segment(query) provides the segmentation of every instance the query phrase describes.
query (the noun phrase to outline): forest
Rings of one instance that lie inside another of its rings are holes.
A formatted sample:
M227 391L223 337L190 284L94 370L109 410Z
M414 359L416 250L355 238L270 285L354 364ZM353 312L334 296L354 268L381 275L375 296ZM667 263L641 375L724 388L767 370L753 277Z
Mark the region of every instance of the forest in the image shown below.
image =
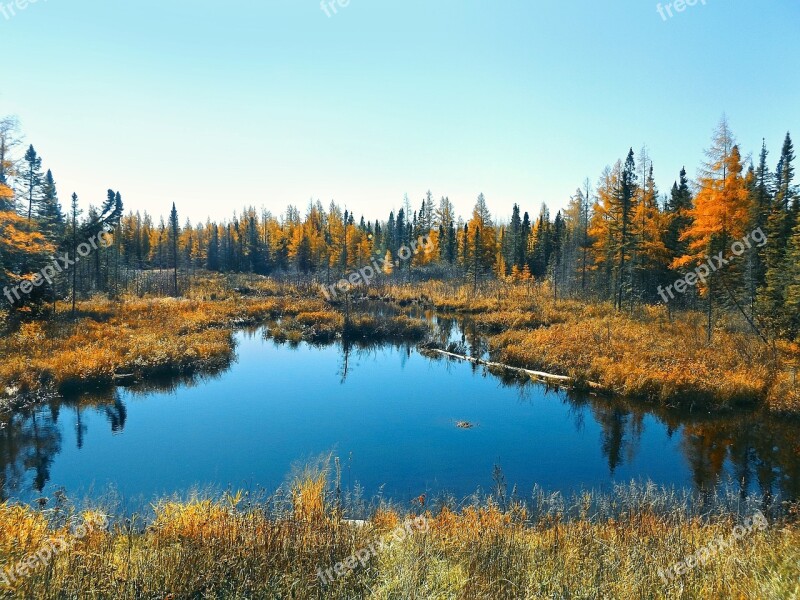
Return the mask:
M166 220L130 210L124 215L121 194L110 189L105 200L82 216L75 192L63 208L54 176L32 145L22 152L18 122L6 117L0 127L0 216L4 233L0 254L0 282L6 290L34 277L57 251L76 255L79 244L102 231L114 236L106 248L98 249L89 260L62 268L23 300L15 297L6 310L40 312L47 303L101 292L115 298L123 293L157 293L178 295L196 272L240 273L334 281L347 271L360 268L377 255L392 263L401 247L422 236L430 236L433 248L399 264L394 278L402 280L460 279L476 287L483 281L551 283L555 297L612 302L618 310L632 310L638 305L666 302L670 310L692 309L707 312L707 336L712 336L715 311L739 311L758 337L794 339L800 332L800 195L795 179L795 151L789 132L782 142L777 161L771 161L766 141L754 158L742 152L725 118L720 122L694 182L683 168L667 195L656 188L653 165L645 148L635 155L633 149L602 172L595 187L587 179L555 216L545 203L533 216L514 203L508 223L492 217L483 193L478 196L470 219L457 215L447 195L437 200L429 191L415 210L407 195L399 209L384 220L356 216L332 201L326 210L320 201L310 202L304 215L292 204L280 215L248 206L224 222L181 223L174 203ZM748 243L735 262L728 260L681 294L667 296L662 290L715 257L730 257L732 244L757 232L762 243ZM173 271L173 277L147 277L147 273Z

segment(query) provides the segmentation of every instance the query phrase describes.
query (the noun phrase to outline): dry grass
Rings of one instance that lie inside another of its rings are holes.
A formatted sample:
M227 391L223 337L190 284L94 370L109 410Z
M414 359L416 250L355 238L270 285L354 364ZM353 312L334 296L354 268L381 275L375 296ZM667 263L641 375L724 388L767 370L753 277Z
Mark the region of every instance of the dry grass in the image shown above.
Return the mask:
M424 321L403 316L381 319L355 313L346 328L344 316L316 296L317 288L276 282L265 278L208 276L195 283L185 299L125 297L115 301L99 298L77 304L78 319L69 319L69 306L59 305L59 319L23 323L0 339L0 396L52 389L60 392L94 386L107 386L119 381L141 380L156 375L188 374L197 371L213 371L227 366L233 354L233 329L246 325L265 324L271 336L280 341L327 343L342 337L357 341L420 340L428 330Z
M702 314L683 313L671 320L662 308L644 307L635 314L618 313L608 304L553 299L549 288L540 285L487 283L474 294L473 287L441 282L363 288L362 295L390 303L409 312L413 307L443 312L459 312L488 337L494 359L515 366L572 376L579 382L597 382L606 391L668 404L707 404L721 406L764 403L772 412L800 414L800 386L796 385L800 350L797 344L777 344L777 356L750 334L734 326L717 328L712 345L706 344ZM139 379L158 374L178 374L224 367L232 355L232 330L246 324L267 324L269 333L277 340L327 343L341 337L354 341L420 340L427 332L425 321L400 315L380 319L354 312L346 326L341 307L336 310L323 300L318 286L277 282L268 278L237 276L205 276L196 281L184 299L124 298L115 302L99 299L79 304L80 317L75 323L66 318L67 306L60 306L60 320L24 324L0 340L0 392L24 392L45 388L64 389L113 384L117 376Z
M703 315L687 312L670 318L664 307L642 307L633 314L617 311L608 303L593 303L567 299L555 301L547 285L488 283L474 294L472 287L439 282L421 284L375 288L370 295L401 305L421 305L464 314L487 335L494 359L505 364L573 377L579 383L594 382L607 392L669 404L693 405L699 403L718 406L752 405L764 403L773 412L800 414L800 386L796 385L800 349L797 344L778 342L775 351L736 323L723 323L715 330L712 344L707 343Z
M4 597L113 599L166 598L298 598L454 599L593 598L635 599L644 598L742 598L763 600L799 597L800 583L800 528L785 517L749 534L667 585L658 573L720 537L729 540L739 517L721 507L705 510L705 517L699 517L698 506L683 504L668 492L622 487L612 496L581 495L565 505L561 497L538 495L526 504L490 498L458 510L445 507L424 513L428 526L374 554L366 564L324 586L317 575L388 535L408 515L383 506L364 524L341 520L324 472L297 477L285 495L285 508L274 498L265 504L253 503L241 493L216 500L165 501L154 505L154 516L141 527L138 518L113 520L109 529L96 530L7 588L0 585ZM1 505L0 510L0 565L7 567L36 552L52 537L71 539L67 525L96 517L58 508L42 513L24 507Z

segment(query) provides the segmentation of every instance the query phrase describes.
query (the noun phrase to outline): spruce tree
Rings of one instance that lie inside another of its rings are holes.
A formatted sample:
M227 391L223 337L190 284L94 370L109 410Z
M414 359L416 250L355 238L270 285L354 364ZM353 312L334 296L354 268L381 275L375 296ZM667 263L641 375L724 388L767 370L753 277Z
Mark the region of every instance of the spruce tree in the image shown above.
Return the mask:
M173 293L176 298L178 295L178 279L177 275L178 271L178 243L180 232L180 228L178 219L178 215L175 204L173 202L169 220L169 242L171 253L173 272Z
M51 171L49 169L44 178L41 197L36 207L36 217L39 223L40 228L48 240L54 243L60 242L64 233L64 217L58 199L56 185Z
M27 222L30 229L34 206L39 202L42 193L43 177L41 171L41 165L42 161L31 144L24 156L24 168L21 179L23 187L21 196L27 204Z
M785 312L789 337L796 339L800 333L800 215L797 215L787 250L786 264L787 268L784 312Z
M773 203L772 177L767 164L768 153L765 141L762 141L762 147L759 157L758 167L753 171L750 189L750 231L760 230L766 234L768 230L768 221ZM751 308L755 302L758 291L765 285L767 265L767 247L761 247L754 246L748 250L747 257L746 283L748 290Z
M632 251L633 235L631 219L634 213L637 187L637 177L635 167L634 153L631 147L621 174L620 184L615 198L618 210L619 218L617 223L619 235L617 279L617 294L616 303L617 309L622 309L625 292L631 289L631 275L626 271L627 265L626 261Z
M668 226L665 238L665 244L672 261L686 254L688 249L688 241L681 239L682 234L690 227L692 220L690 212L693 200L685 168L681 168L678 182L674 183L665 209L668 216Z
M763 311L774 320L774 324L779 330L786 325L784 301L787 283L787 252L795 220L793 215L797 192L793 184L794 168L792 163L795 157L791 138L787 132L775 176L775 193L767 223L767 238L765 286Z
M516 266L521 270L524 260L524 241L522 238L522 220L520 214L520 209L519 205L515 203L513 207L511 221L509 227L509 241L510 253L506 258L506 262L511 265Z

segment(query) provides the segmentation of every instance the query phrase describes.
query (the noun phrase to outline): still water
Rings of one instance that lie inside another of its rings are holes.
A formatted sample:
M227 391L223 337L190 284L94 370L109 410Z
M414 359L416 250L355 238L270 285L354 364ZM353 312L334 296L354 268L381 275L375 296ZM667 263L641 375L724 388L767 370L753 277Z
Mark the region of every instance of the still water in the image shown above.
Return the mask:
M731 483L743 492L800 498L800 426L748 415L717 417L641 408L637 403L574 395L535 384L500 378L470 364L426 358L410 344L358 347L277 344L257 330L236 333L237 355L228 371L187 381L158 383L65 399L5 417L0 424L0 498L28 501L62 488L72 498L101 496L112 490L125 504L140 506L162 495L184 495L194 488L272 490L285 481L293 466L330 452L341 458L343 487L361 486L367 498L379 494L403 503L424 494L450 493L459 498L492 487L494 465L500 465L509 488L525 496L536 484L548 490L568 492L585 488L606 489L614 483L650 480L658 484L698 490ZM464 324L448 322L445 336L458 341ZM455 426L459 420L475 425L469 430Z

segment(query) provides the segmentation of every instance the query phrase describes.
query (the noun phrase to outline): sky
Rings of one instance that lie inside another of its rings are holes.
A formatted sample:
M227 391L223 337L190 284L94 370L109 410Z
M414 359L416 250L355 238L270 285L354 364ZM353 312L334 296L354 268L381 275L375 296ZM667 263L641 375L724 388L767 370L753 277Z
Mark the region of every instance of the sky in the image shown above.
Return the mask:
M351 0L342 7L334 0L247 0L211 2L207 0L39 0L21 9L0 0L0 44L5 54L0 77L0 115L14 115L56 179L62 204L76 191L85 205L101 203L108 187L120 191L127 208L165 216L174 201L183 220L225 219L248 204L280 214L292 203L304 213L309 200L334 201L367 219L384 218L408 196L416 210L426 191L451 197L459 213L467 217L481 192L497 219L508 219L514 202L533 215L544 201L554 210L563 207L587 176L594 184L605 166L647 145L661 192L668 192L682 165L694 176L721 115L726 114L745 154L757 152L766 137L773 168L787 130L800 139L800 3L795 0L701 0L680 12L649 0Z

